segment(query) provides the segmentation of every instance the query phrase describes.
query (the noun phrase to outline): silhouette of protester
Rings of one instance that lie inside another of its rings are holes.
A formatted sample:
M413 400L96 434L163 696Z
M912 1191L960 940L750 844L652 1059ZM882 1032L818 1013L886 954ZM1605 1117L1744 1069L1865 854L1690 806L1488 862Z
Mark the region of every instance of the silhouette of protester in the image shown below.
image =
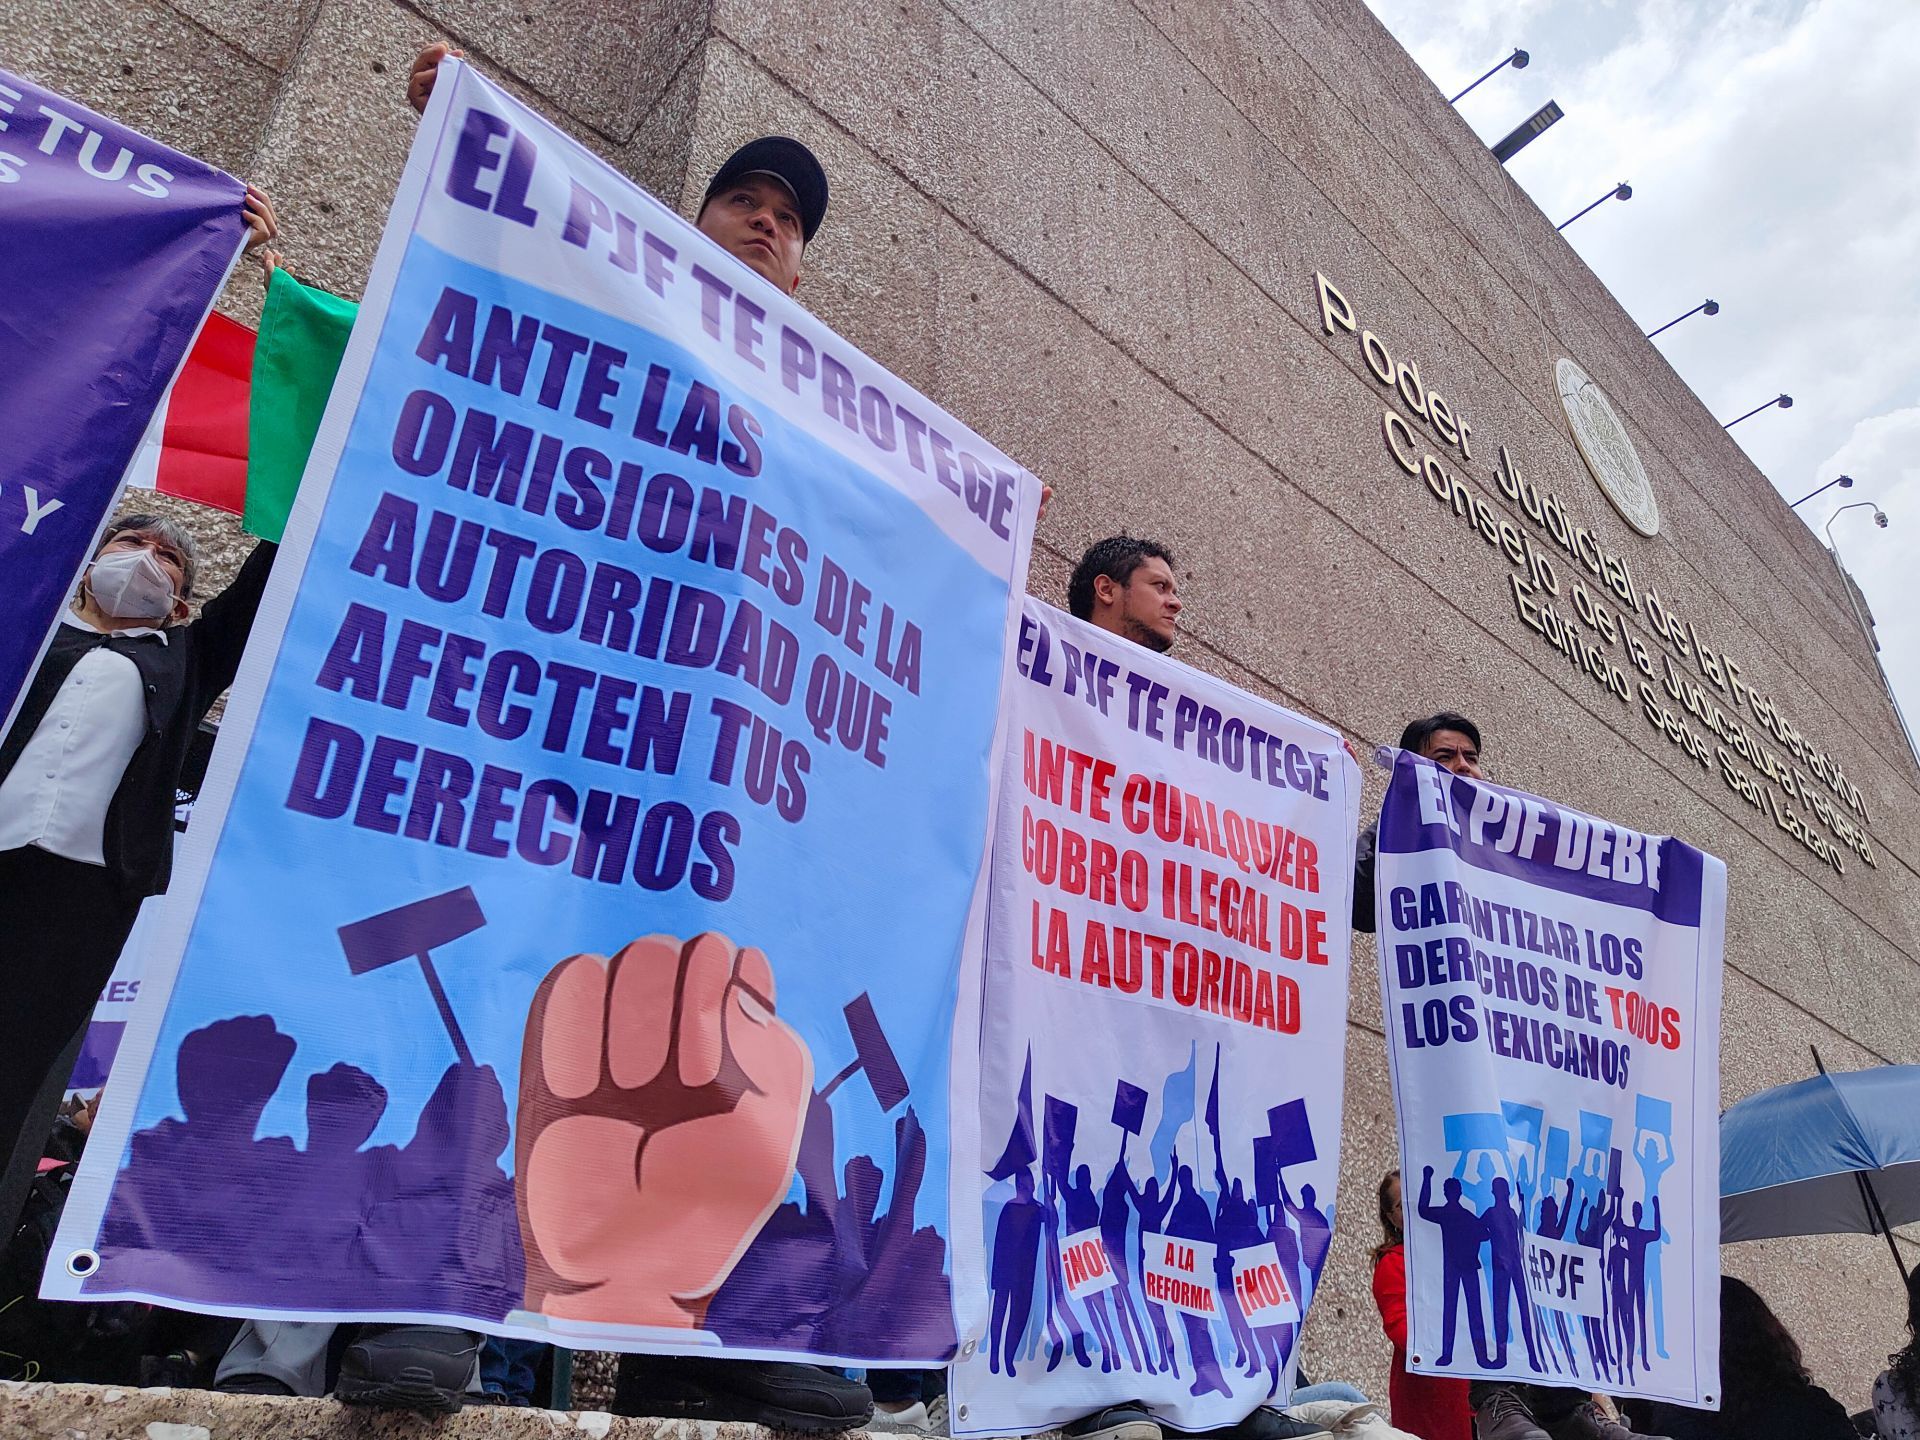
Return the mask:
M1114 1313L1133 1368L1153 1370L1153 1359L1133 1299L1128 1237L1132 1212L1137 1203L1137 1194L1131 1175L1126 1166L1124 1147L1101 1193L1100 1227L1103 1247L1109 1264L1115 1273L1116 1283L1111 1289Z
M1174 1190L1171 1183L1163 1199L1157 1176L1150 1176L1138 1194L1136 1203L1139 1214L1139 1239L1134 1253L1136 1270L1144 1277L1146 1251L1154 1236L1160 1233L1173 1202ZM1180 1375L1178 1354L1163 1306L1147 1299L1142 1302L1154 1336L1161 1368L1176 1376Z
M1183 1164L1178 1167L1173 1184L1175 1198L1167 1225L1167 1233L1177 1238L1212 1244L1214 1237L1213 1217L1205 1201L1197 1192L1190 1167ZM1230 1396L1231 1388L1223 1377L1213 1346L1208 1321L1183 1310L1180 1314L1195 1372L1190 1394L1201 1397L1211 1391Z
M141 1252L140 1259L164 1263L168 1257L189 1257L193 1268L253 1272L259 1256L278 1253L262 1243L261 1223L282 1216L287 1143L265 1148L253 1140L260 1118L285 1075L296 1048L294 1039L277 1030L270 1016L258 1015L219 1020L186 1035L176 1053L176 1086L184 1119L167 1118L133 1136L126 1163L116 1183L102 1226L101 1249Z
M1065 1319L1077 1365L1090 1369L1092 1362L1087 1346L1087 1336L1062 1279L1061 1239L1064 1233L1062 1188L1053 1172L1043 1168L1043 1188L1042 1201L1046 1247L1046 1323L1050 1344L1047 1370L1052 1371L1062 1362L1063 1350L1056 1317Z
M1069 1236L1098 1227L1100 1219L1100 1199L1092 1187L1090 1166L1082 1164L1075 1169L1064 1193L1066 1230ZM1093 1292L1082 1300L1101 1349L1101 1369L1103 1373L1121 1368L1114 1323L1105 1292Z
M459 1293L459 1306L502 1319L526 1287L513 1185L497 1164L512 1135L503 1091L493 1067L456 1062L446 1070L423 1108L414 1135L403 1148L373 1152L368 1161L375 1172L372 1203L382 1222L367 1229L360 1243L368 1267L396 1290L395 1302L429 1284Z
M1663 1231L1661 1242L1646 1250L1641 1309L1641 1327L1643 1338L1643 1352L1649 1349L1663 1359L1671 1358L1666 1345L1662 1271L1663 1242L1668 1238ZM1644 1144L1634 1152L1643 1177L1643 1192L1649 1201L1657 1203L1659 1190L1664 1174L1675 1164L1670 1136L1664 1129L1649 1132ZM1651 1298L1652 1335L1647 1335L1647 1308L1646 1297Z
M1255 1205L1255 1234L1248 1243L1257 1244L1263 1239L1273 1244L1280 1268L1299 1306L1304 1310L1299 1249L1294 1231L1287 1223L1284 1205L1266 1207L1268 1212L1264 1230L1259 1225L1260 1206ZM1293 1322L1254 1324L1253 1331L1258 1347L1257 1359L1265 1364L1269 1373L1269 1396L1275 1394L1287 1359L1294 1346L1297 1325Z
M1309 1284L1298 1297L1302 1310L1310 1303L1332 1243L1332 1226L1327 1216L1316 1204L1316 1192L1311 1184L1303 1185L1300 1203L1295 1205L1282 1173L1279 1178L1283 1206L1299 1226L1301 1257Z
M1298 1302L1304 1296L1302 1262L1299 1241L1292 1227L1288 1223L1285 1204L1273 1208L1267 1229L1267 1237L1275 1246L1279 1266Z
M1559 1240L1563 1238L1569 1223L1574 1194L1574 1181L1569 1177L1566 1182L1567 1188L1564 1198L1557 1202L1552 1194L1550 1185L1545 1187L1547 1192L1540 1201L1540 1217L1538 1233L1545 1238ZM1558 1336L1559 1352L1564 1355L1576 1379L1580 1375L1565 1311L1554 1309L1546 1312Z
M688 1328L702 1326L709 1302L789 1188L812 1090L812 1057L796 1032L776 1015L774 978L765 954L708 931L685 942L658 935L633 941L610 960L580 953L560 963L544 978L532 1002L523 1047L515 1154L519 1222L526 1254L526 1304L532 1309L571 1319Z
M1626 1314L1630 1330L1636 1333L1643 1367L1650 1366L1651 1360L1648 1326L1648 1257L1663 1235L1660 1198L1656 1194L1652 1200L1652 1224L1642 1228L1643 1206L1639 1201L1632 1205L1632 1226L1621 1226L1616 1217L1616 1229L1625 1255L1626 1275L1626 1294L1622 1307Z
M1483 1368L1495 1368L1495 1362L1487 1352L1484 1320L1481 1306L1480 1247L1488 1238L1488 1224L1463 1202L1460 1178L1448 1177L1443 1188L1445 1202L1437 1206L1432 1203L1433 1166L1424 1168L1416 1213L1441 1229L1443 1257L1443 1301L1442 1350L1437 1362L1443 1367L1451 1363L1459 1309L1463 1303L1476 1358Z
M300 1162L299 1192L327 1185L343 1195L366 1196L374 1191L374 1157L361 1151L386 1111L389 1094L373 1077L357 1067L338 1062L307 1080L307 1143ZM322 1266L338 1270L364 1227L360 1206L338 1206L304 1214L297 1239L317 1270Z
M1577 1244L1594 1251L1603 1271L1596 1280L1604 1286L1604 1248L1612 1218L1607 1201L1603 1198L1596 1203L1584 1202L1575 1226ZM1615 1378L1604 1319L1582 1314L1581 1322L1595 1377L1610 1379Z
M859 1290L835 1314L846 1322L844 1340L830 1334L823 1348L839 1354L854 1354L860 1338L870 1345L875 1334L887 1335L911 1351L930 1353L953 1343L951 1301L943 1282L946 1256L945 1240L934 1226L914 1227L915 1204L926 1169L927 1137L911 1105L895 1123L894 1162L888 1208L872 1225L866 1249L867 1275Z
M1217 1196L1214 1213L1214 1279L1222 1310L1235 1343L1238 1362L1250 1378L1257 1376L1260 1369L1259 1347L1233 1287L1233 1250L1261 1240L1258 1211L1245 1197L1243 1183L1237 1177L1223 1184Z
M1522 1238L1529 1229L1537 1230L1544 1221L1551 1203L1551 1178L1546 1178L1538 1188L1534 1189L1532 1170L1524 1158L1516 1165L1514 1191L1518 1201L1519 1227ZM1523 1295L1522 1301L1528 1308L1540 1358L1558 1375L1564 1373L1545 1309L1528 1295ZM1521 1287L1525 1291L1524 1272ZM1545 1368L1537 1361L1536 1369ZM1525 1252L1522 1244L1523 1266Z
M811 1099L797 1163L806 1202L785 1201L762 1227L707 1309L706 1326L725 1342L852 1354L882 1338L893 1354L934 1354L953 1344L950 1299L946 1290L944 1237L933 1226L914 1228L914 1211L926 1164L926 1136L911 1105L895 1122L891 1193L885 1214L875 1214L887 1173L872 1157L859 1153L846 1160L841 1181L835 1178L832 1106L817 1091Z
M1634 1378L1634 1360L1639 1347L1632 1291L1632 1238L1644 1235L1646 1240L1657 1237L1658 1229L1647 1232L1640 1231L1641 1206L1637 1201L1633 1208L1634 1225L1627 1225L1623 1219L1624 1195L1616 1190L1613 1195L1604 1270L1607 1300L1617 1373L1631 1383Z
M1518 1303L1522 1333L1531 1369L1544 1374L1545 1367L1536 1344L1533 1325L1533 1308L1524 1276L1523 1216L1512 1204L1513 1196L1505 1177L1492 1180L1490 1203L1484 1216L1491 1253L1490 1291L1495 1368L1505 1366L1511 1309Z
M1004 1203L995 1226L990 1275L992 1310L990 1321L990 1370L1016 1376L1015 1356L1026 1330L1031 1313L1042 1230L1042 1206L1035 1197L1030 1167L1022 1167L1014 1172L1015 1195Z
M1243 1369L1249 1378L1257 1377L1261 1368L1262 1348L1239 1300L1234 1284L1234 1251L1258 1245L1264 1240L1256 1206L1246 1198L1243 1181L1236 1176L1219 1195L1216 1213L1215 1281Z

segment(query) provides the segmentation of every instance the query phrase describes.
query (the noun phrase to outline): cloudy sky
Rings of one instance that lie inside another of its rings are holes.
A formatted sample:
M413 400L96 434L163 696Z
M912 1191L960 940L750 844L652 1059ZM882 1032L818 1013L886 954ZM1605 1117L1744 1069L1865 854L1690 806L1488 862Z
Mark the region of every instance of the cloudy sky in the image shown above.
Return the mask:
M1444 93L1453 95L1517 45L1531 52L1529 68L1503 71L1460 102L1460 113L1484 139L1497 139L1551 98L1567 115L1511 163L1510 172L1551 218L1565 218L1624 179L1634 196L1599 207L1565 235L1626 308L1650 330L1710 297L1724 307L1716 317L1696 316L1655 341L1715 415L1728 420L1785 391L1795 406L1760 413L1731 432L1789 501L1844 472L1856 478L1798 509L1818 535L1838 505L1869 499L1885 509L1890 528L1876 529L1870 510L1849 511L1832 533L1872 608L1885 666L1911 725L1920 726L1920 105L1920 3L1914 0L1367 0Z

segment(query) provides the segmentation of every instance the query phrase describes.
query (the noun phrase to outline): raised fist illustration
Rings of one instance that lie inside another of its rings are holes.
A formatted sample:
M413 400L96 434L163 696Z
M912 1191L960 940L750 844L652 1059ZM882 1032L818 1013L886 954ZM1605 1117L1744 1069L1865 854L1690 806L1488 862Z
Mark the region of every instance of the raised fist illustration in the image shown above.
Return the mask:
M685 942L659 935L633 941L612 958L576 954L550 971L535 994L524 1038L516 1138L516 1193L526 1260L526 1305L548 1315L606 1323L699 1328L713 1295L789 1189L812 1085L812 1059L801 1037L774 1013L775 986L766 955L709 931Z

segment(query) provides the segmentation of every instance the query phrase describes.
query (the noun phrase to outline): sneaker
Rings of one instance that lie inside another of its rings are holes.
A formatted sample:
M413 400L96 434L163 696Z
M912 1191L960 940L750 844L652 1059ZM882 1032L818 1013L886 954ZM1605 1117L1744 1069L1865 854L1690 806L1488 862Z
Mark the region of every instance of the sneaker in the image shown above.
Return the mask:
M334 1395L341 1403L449 1415L461 1409L469 1381L475 1373L482 1338L474 1333L445 1327L407 1325L364 1330L344 1352Z
M1302 1440L1306 1437L1326 1436L1331 1433L1324 1426L1287 1414L1280 1410L1269 1406L1259 1406L1238 1425L1225 1433L1234 1440Z
M295 1392L290 1385L273 1377L251 1373L239 1373L221 1379L211 1388L218 1393L249 1395L293 1396ZM156 1384L168 1382L155 1381Z
M876 1401L874 1413L866 1428L869 1432L926 1435L930 1434L930 1418L925 1402L916 1401L900 1409L889 1409Z
M1133 1401L1109 1407L1071 1422L1062 1431L1071 1440L1162 1440L1163 1430L1144 1407Z
M1636 1435L1629 1426L1605 1413L1598 1404L1589 1401L1582 1404L1564 1419L1555 1423L1549 1431L1552 1440L1666 1440L1666 1437Z
M1202 1436L1210 1440L1304 1440L1308 1437L1325 1437L1331 1434L1323 1425L1289 1415L1273 1407L1260 1406L1244 1419L1233 1426L1211 1431L1187 1431L1162 1423L1161 1428L1164 1436L1177 1440L1199 1440Z
M163 1355L142 1355L138 1364L138 1376L140 1388L205 1388L205 1367L184 1350L175 1350Z
M1212 1440L1308 1440L1309 1436L1326 1436L1333 1432L1323 1425L1317 1425L1269 1405L1262 1405L1237 1425L1231 1425L1223 1430L1178 1430L1162 1422L1161 1433L1177 1440L1200 1440L1200 1435Z
M874 1413L866 1428L871 1432L916 1435L930 1437L948 1436L946 1403L945 1396L938 1396L932 1402L916 1401L903 1409L889 1410L876 1404Z
M798 1363L719 1360L704 1357L623 1355L619 1363L613 1412L621 1416L745 1422L770 1428L821 1434L838 1433L866 1426L875 1412L871 1392L865 1384L834 1371Z
M1477 1440L1552 1440L1536 1421L1531 1411L1515 1389L1501 1385L1493 1390L1475 1412L1474 1423Z

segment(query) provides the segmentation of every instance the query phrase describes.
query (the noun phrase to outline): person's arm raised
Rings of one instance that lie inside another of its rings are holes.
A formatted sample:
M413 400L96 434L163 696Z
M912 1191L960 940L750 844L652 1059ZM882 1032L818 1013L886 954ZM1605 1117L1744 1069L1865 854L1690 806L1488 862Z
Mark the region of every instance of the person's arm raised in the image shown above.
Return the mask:
M207 601L199 618L187 627L199 652L191 699L198 719L234 681L278 548L271 542L261 541L249 555L233 582L224 591Z
M244 251L250 252L276 238L280 234L269 196L258 187L250 184L246 186L243 204L243 216L248 232Z
M435 42L419 52L414 61L408 78L407 97L409 103L416 112L423 114L433 90L440 62L447 58L464 58L464 52L443 42Z

